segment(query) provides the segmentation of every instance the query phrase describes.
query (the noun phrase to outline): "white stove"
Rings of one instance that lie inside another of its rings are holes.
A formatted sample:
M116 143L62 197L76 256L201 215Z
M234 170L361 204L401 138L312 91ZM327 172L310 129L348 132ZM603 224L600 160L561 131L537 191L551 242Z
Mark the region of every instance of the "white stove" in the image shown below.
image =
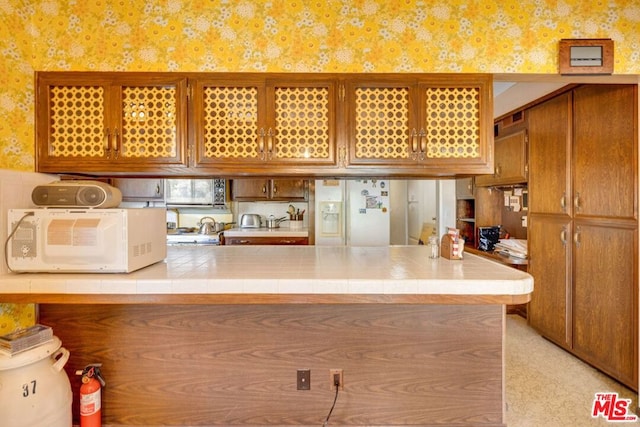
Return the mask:
M170 234L167 234L167 245L220 245L220 237L218 233L214 234L185 233L184 233L174 233Z

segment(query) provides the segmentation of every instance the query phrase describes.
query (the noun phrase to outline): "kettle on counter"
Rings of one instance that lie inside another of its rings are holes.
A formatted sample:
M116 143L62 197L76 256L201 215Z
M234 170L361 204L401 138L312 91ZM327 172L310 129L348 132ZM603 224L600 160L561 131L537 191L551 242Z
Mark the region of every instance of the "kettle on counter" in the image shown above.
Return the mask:
M202 217L198 223L199 229L198 233L207 235L209 234L213 234L222 230L217 230L216 226L216 222L214 218L208 216Z

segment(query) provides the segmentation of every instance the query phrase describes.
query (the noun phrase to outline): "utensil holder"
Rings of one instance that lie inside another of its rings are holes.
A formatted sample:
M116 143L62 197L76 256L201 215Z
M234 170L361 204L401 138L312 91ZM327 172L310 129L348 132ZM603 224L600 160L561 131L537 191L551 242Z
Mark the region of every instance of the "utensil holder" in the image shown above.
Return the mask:
M464 240L459 238L456 243L453 237L448 234L444 234L441 240L440 251L441 256L447 259L454 260L459 260L463 259Z

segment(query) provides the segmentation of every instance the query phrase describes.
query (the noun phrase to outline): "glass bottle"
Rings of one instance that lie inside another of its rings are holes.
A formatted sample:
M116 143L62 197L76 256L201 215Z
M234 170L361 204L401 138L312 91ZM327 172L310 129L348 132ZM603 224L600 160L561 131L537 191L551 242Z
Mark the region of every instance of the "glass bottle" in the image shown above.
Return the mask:
M429 254L429 258L434 259L435 259L439 258L440 254L439 253L439 244L437 236L430 236L428 240Z

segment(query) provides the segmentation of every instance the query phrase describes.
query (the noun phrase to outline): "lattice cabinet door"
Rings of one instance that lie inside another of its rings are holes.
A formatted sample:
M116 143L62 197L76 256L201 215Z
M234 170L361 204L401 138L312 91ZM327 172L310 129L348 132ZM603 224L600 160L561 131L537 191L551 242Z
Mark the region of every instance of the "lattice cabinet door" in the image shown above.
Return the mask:
M418 130L415 125L415 113L412 109L414 92L413 83L409 81L405 83L401 82L356 81L347 83L345 100L349 114L348 136L349 152L349 165L366 165L371 164L392 166L416 163Z
M186 166L186 80L175 76L161 77L153 74L135 75L128 73L52 73L38 74L37 103L37 137L36 166L38 171L59 173L70 172L123 172L132 173L164 170L166 166Z
M195 166L205 166L230 164L235 165L244 165L263 162L263 155L266 144L265 119L264 80L253 78L221 78L212 79L197 79L191 83L193 87L193 122L194 126Z
M492 170L491 160L493 123L492 116L491 76L480 75L460 78L452 75L405 75L385 78L380 76L362 77L347 82L345 103L348 117L348 166L374 166L400 168L408 174L419 174L441 170L445 173L467 173L486 173Z
M127 161L136 160L147 162L186 164L186 146L187 142L186 133L187 122L186 115L186 101L187 79L173 77L170 81L161 79L156 82L133 82L119 83L115 93L119 96L114 107L118 112L117 119L121 122L113 124L115 135L112 135L111 157L116 160Z
M418 87L419 95L418 99L419 119L418 159L429 165L464 165L489 168L493 155L493 129L492 84L490 76L476 75L458 77L449 75L444 77L432 76L431 81L421 82Z
M323 81L306 80L298 81L275 81L267 82L267 108L268 113L265 150L262 154L267 161L282 163L295 163L323 165L335 165L336 127L336 84L333 80Z
M335 164L335 84L331 82L319 82L304 79L292 82L275 79L270 80L252 75L245 77L236 75L232 80L223 78L209 81L195 81L194 86L194 101L196 166L239 167L250 165L257 166L266 166L270 164Z

